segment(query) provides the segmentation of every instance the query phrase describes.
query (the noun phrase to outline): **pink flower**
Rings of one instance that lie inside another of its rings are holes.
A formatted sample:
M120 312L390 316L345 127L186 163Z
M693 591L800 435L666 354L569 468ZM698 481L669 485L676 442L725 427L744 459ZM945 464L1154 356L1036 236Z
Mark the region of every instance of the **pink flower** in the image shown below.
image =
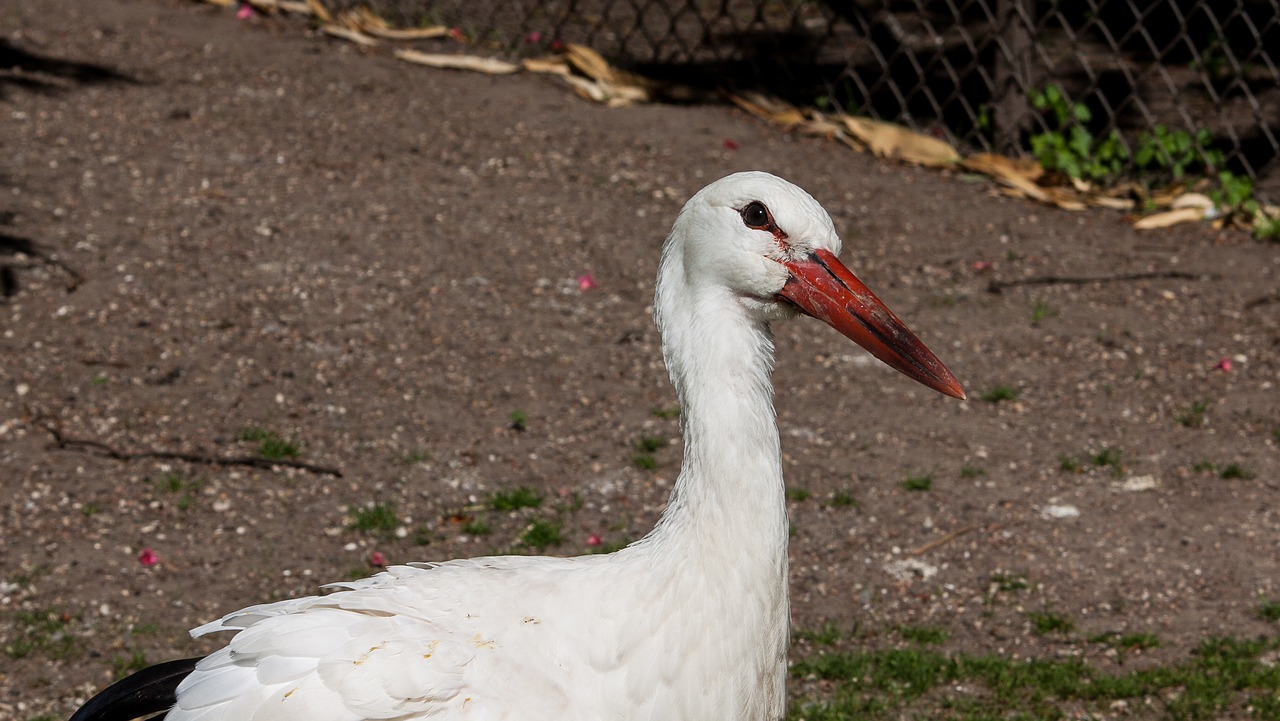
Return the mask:
M565 50L565 45L560 39L556 39L552 41L550 48L554 52L560 52Z
M592 273L588 272L578 276L577 283L580 291L584 292L597 287L597 284Z
M588 537L587 541L587 545L591 547L601 546L603 542L601 536L593 533Z
M539 43L542 39L542 34L537 31L532 31L526 35L526 42L534 44Z
M975 261L970 265L970 269L975 272L983 272L989 270L993 265L988 261L979 261Z
M143 548L138 555L138 560L141 565L145 567L149 567L158 563L158 556L149 548Z
M1224 372L1231 372L1233 368L1233 362L1230 358L1222 357L1214 366L1214 370L1220 370Z
M368 561L371 566L377 568L384 568L387 564L384 554L378 551L373 551L370 555Z
M465 35L461 28L456 26L450 28L448 31L448 36L457 41L462 42L466 40Z
M246 20L254 15L253 7L247 4L241 4L236 13L237 20Z
M724 148L731 151L737 150L739 147L738 143L731 139L725 139L723 142Z

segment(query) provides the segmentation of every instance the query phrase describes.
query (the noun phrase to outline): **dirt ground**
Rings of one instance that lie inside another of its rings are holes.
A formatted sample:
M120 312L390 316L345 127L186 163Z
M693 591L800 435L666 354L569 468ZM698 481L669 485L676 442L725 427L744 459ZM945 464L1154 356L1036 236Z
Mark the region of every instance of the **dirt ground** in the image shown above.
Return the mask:
M1141 234L1112 212L1069 213L1003 197L986 181L881 162L814 138L791 137L726 107L603 108L575 98L553 79L422 70L284 22L239 21L228 11L176 0L51 0L0 4L0 281L0 719L61 718L124 669L214 649L215 640L191 641L186 630L245 604L314 592L319 584L375 572L374 564L533 550L528 528L562 529L554 554L586 553L640 538L656 521L679 467L679 428L649 309L660 245L681 203L705 183L739 169L766 169L802 185L828 208L847 243L843 258L941 356L973 396L966 404L938 396L882 367L821 323L800 320L778 327L777 403L791 497L794 628L836 627L866 646L893 645L901 625L942 627L951 634L942 649L1030 658L1081 652L1101 669L1117 667L1115 649L1078 640L1111 632L1155 634L1161 644L1123 659L1132 666L1186 657L1204 637L1280 635L1257 609L1280 592L1280 247L1202 225ZM300 460L342 473L107 457L100 446L55 447L52 430L126 452L165 450L222 457L257 454L263 434L298 445ZM1175 271L1182 277L1018 285L993 294L988 283L1046 276L1089 277ZM537 509L491 510L491 495L526 486L547 497ZM1072 633L1039 633L1031 620L1040 611L1072 619Z

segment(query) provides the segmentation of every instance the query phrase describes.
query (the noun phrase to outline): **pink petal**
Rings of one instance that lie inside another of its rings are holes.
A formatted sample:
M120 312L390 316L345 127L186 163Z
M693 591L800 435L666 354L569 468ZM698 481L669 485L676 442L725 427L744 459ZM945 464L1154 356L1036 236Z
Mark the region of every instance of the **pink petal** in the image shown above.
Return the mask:
M981 272L989 270L992 265L989 261L983 261L975 261L970 265L970 269L975 272Z
M594 547L602 545L602 538L597 534L591 534L587 540L587 546Z
M158 556L149 548L143 548L138 555L138 560L141 565L145 567L149 567L155 565L158 561Z
M562 52L565 48L564 44L560 39L556 39L552 41L550 48L554 52Z
M537 31L532 31L526 35L526 41L530 43L539 43L542 38L542 34Z
M465 35L461 29L461 28L455 26L450 28L448 32L449 37L457 41L465 41Z
M372 551L369 557L369 564L376 568L382 568L386 566L387 562L384 554L378 551Z
M249 5L245 4L240 6L236 13L237 19L244 20L254 16L254 9Z
M723 142L724 147L728 150L732 151L736 150L740 147L734 140L730 139L725 139Z
M598 286L592 274L588 272L577 277L577 281L579 289L584 292Z
M1223 357L1215 364L1214 369L1223 371L1224 372L1230 372L1233 368L1233 361L1229 358Z

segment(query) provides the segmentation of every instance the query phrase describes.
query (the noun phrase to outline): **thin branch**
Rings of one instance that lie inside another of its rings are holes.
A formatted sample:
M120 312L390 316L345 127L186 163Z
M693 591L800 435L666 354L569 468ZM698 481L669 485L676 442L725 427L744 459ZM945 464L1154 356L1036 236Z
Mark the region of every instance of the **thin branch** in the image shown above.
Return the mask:
M342 472L336 468L317 465L291 459L272 459L260 456L237 456L225 457L196 453L150 449L138 451L123 451L96 440L71 437L64 434L53 422L46 419L37 419L36 423L47 431L54 439L52 447L57 449L93 453L116 460L129 461L146 458L166 459L220 466L246 466L270 469L277 467L296 468L314 473L342 477Z
M930 542L924 544L906 553L906 555L912 557L920 556L929 551L933 550L979 528L975 525L970 525L956 530Z
M987 290L991 293L998 294L1007 288L1029 285L1049 285L1060 284L1085 285L1096 283L1118 282L1153 279L1184 279L1197 280L1214 277L1207 274L1200 274L1177 271L1154 271L1148 272L1123 274L1108 276L1087 277L1081 276L1042 276L1006 281L990 280Z
M1280 293L1272 293L1254 299L1246 303L1243 307L1244 310L1252 310L1252 309L1273 303L1280 303Z

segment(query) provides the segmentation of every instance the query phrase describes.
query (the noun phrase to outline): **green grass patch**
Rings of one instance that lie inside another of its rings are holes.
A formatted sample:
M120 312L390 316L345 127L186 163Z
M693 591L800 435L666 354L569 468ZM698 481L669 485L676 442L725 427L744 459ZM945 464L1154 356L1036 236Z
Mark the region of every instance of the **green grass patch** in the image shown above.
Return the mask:
M679 406L670 406L672 407L660 408L653 408L650 412L651 416L658 418L670 420L680 418L681 410Z
M1205 413L1209 404L1205 401L1196 401L1175 417L1179 425L1190 428L1197 428L1202 426L1206 423Z
M245 426L237 436L238 440L258 443L258 455L269 460L295 459L301 455L300 445L294 440L284 438L272 430L254 426Z
M526 411L515 409L509 414L510 427L514 430L521 432L527 430L528 418Z
M396 512L395 504L376 502L352 510L351 529L368 534L391 534L399 525L400 521Z
M1159 699L1159 704L1141 717L1181 721L1206 721L1220 717L1274 719L1273 710L1280 710L1280 666L1268 663L1261 657L1280 646L1280 639L1239 640L1214 638L1205 640L1189 658L1117 675L1090 666L1078 657L1018 660L1002 655L945 654L931 649L911 648L851 651L844 654L823 650L798 660L791 668L792 677L826 680L830 689L820 701L804 700L791 706L789 721L843 721L857 719L943 718L972 720L1063 719L1063 705L1081 705L1087 718L1112 717L1111 704L1122 699L1142 708L1145 699ZM962 695L953 690L959 685L967 688Z
M927 474L915 475L906 477L903 482L903 488L908 491L931 491L933 478L931 474Z
M1264 620L1271 621L1280 621L1280 600L1270 599L1262 599L1257 610L1258 617Z
M141 670L149 665L143 650L134 650L130 653L117 655L112 658L112 666L114 675L117 680L121 679L137 671Z
M851 491L847 489L842 489L833 493L829 505L836 508L854 508L858 507L858 502L853 496Z
M493 511L508 512L526 508L538 508L544 500L544 496L528 486L520 486L514 489L493 492L489 500L488 505Z
M995 590L999 592L1016 592L1028 589L1030 585L1025 575L1020 573L993 573L990 577L991 583L995 586Z
M638 453L631 456L631 461L634 466L642 470L652 471L656 469L658 464L655 456L650 453Z
M1082 470L1082 465L1080 461L1063 453L1060 457L1059 467L1061 471L1066 472L1075 473Z
M818 645L829 646L835 644L840 638L842 634L834 621L827 621L819 629L799 629L794 632L793 638L797 640L806 641Z
M1225 466L1220 473L1220 478L1230 480L1236 479L1247 480L1254 478L1255 476L1253 472L1233 462Z
M904 626L897 627L897 632L904 640L919 644L942 644L950 638L950 632L940 627L928 626Z
M959 473L960 477L964 479L973 479L985 475L985 469L980 467L966 464L967 465L962 466Z
M802 488L794 487L786 488L786 497L788 501L801 502L810 498L812 494L809 490Z
M479 517L475 517L465 523L461 529L464 534L475 536L479 536L488 535L492 530L486 519Z
M563 525L560 521L538 518L529 525L521 535L520 540L523 544L541 551L551 546L559 546L563 541L562 531Z
M981 394L980 399L989 403L999 403L1005 401L1016 401L1020 396L1020 390L1010 386L1002 385L998 385Z
M14 659L20 659L36 654L58 660L71 658L77 654L76 639L71 633L70 624L75 619L67 613L50 608L17 612L13 617L12 631L7 634L11 640L4 646L4 653Z
M1027 614L1034 631L1040 635L1046 635L1050 633L1069 633L1074 630L1074 623L1069 616L1051 611L1031 612Z

